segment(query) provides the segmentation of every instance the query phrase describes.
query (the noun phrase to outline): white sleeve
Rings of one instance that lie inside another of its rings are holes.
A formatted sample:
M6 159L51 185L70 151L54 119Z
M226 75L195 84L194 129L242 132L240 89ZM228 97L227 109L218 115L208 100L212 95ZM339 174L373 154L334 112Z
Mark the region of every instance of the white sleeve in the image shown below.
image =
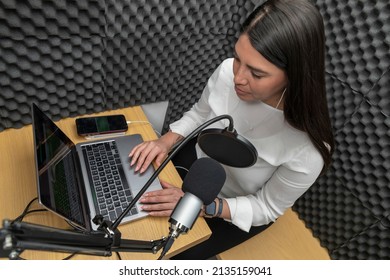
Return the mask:
M245 231L249 231L250 227L264 225L274 221L285 212L288 208L292 206L297 199L306 192L315 181L319 175L323 167L323 160L319 153L315 150L314 146L304 150L293 160L278 167L272 176L263 187L259 189L256 193L240 197L226 199L228 203L231 213L231 222L240 228Z

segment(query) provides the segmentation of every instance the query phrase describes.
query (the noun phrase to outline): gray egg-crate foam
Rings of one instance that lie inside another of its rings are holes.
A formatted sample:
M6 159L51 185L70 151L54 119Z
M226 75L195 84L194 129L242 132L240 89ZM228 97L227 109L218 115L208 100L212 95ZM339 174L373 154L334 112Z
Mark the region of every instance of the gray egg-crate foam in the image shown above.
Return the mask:
M306 224L320 240L322 245L328 249L331 259L390 259L390 253L390 132L390 72L390 5L388 1L366 1L326 0L324 1L315 1L324 18L327 43L326 72L326 80L328 103L334 131L336 146L332 165L329 171L316 182L303 197L298 200L294 207Z
M239 11L239 5L233 1L160 1L156 0L144 1L111 0L55 1L34 1L0 1L0 131L9 128L19 128L31 123L30 108L32 102L38 103L55 121L67 117L160 101L169 101L170 105L167 113L165 131L170 122L177 119L198 100L208 76L224 58L231 56L237 23L242 17L236 15Z

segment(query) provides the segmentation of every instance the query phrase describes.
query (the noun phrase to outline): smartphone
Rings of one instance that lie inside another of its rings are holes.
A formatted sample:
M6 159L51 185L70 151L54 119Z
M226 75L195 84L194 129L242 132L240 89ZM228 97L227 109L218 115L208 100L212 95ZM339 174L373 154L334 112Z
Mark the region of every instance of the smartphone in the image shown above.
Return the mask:
M77 133L81 136L92 136L96 135L117 133L126 132L128 128L127 122L124 115L108 115L106 116L86 117L82 118L78 118L75 120L76 124Z

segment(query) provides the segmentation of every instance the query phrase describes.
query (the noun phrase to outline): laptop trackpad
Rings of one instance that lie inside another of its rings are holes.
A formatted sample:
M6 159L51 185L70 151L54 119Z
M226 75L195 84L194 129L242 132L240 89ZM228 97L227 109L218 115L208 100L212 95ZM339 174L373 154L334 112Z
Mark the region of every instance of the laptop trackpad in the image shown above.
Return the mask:
M135 166L130 166L130 159L128 155L135 146L143 141L139 134L135 134L116 138L117 145L123 166L124 172L131 188L133 192L133 196L136 196L138 193L145 185L153 174L154 173L154 169L152 165L142 174L134 171ZM152 183L147 190L148 191L161 189L162 187L157 177Z

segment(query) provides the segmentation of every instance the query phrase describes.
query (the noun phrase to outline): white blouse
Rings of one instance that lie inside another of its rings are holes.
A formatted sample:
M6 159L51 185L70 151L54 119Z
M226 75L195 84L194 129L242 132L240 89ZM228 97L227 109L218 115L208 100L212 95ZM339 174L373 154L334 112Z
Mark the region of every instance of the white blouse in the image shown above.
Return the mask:
M226 181L219 196L225 198L229 206L231 215L231 222L245 231L249 231L250 227L268 224L283 214L286 209L292 206L297 199L313 184L321 172L324 163L320 154L314 146L305 132L295 129L285 121L283 111L274 108L262 102L251 103L240 100L235 93L233 78L233 58L224 60L209 79L200 99L182 118L169 126L172 131L185 137L206 121L220 115L227 114L233 117L235 128L239 134L249 140L255 147L258 153L258 160L253 166L246 168L236 168L224 166L227 176ZM229 124L229 120L222 120L207 127L224 128ZM197 147L198 158L207 156Z

